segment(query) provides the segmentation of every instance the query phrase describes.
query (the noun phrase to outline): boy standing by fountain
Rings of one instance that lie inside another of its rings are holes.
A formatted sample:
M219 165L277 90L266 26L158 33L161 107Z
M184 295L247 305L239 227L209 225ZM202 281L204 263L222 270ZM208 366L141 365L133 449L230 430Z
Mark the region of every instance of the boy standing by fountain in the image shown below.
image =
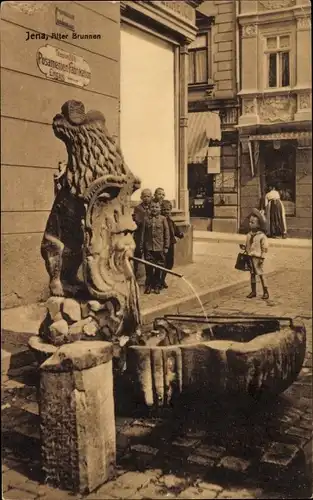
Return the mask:
M169 228L170 236L170 242L168 251L165 257L165 267L171 270L174 266L174 248L178 237L180 239L184 237L184 234L180 231L175 223L171 217L172 213L172 203L168 200L164 200L161 207L161 211L162 215L166 218ZM161 273L161 284L162 288L169 288L165 281L167 272L163 271Z
M144 220L142 225L140 241L140 251L143 252L145 260L154 264L164 267L165 263L165 256L168 251L170 243L170 234L168 224L166 218L161 213L161 208L160 203L152 200L150 207L149 215ZM159 295L161 288L161 270L148 265L146 265L146 284L145 293L149 294L152 290Z
M256 209L253 210L250 216L249 223L250 230L246 238L246 244L241 246L251 258L251 267L250 271L251 275L251 292L246 298L256 298L256 276L259 276L262 285L263 293L262 299L268 299L269 297L268 289L264 274L263 266L265 257L268 250L268 239L265 233L266 229L266 221L263 215Z
M159 203L160 203L161 206L165 197L165 192L163 188L157 187L154 193L154 195L153 200Z
M137 225L137 229L134 233L134 239L136 247L135 249L134 256L140 258L142 255L140 247L140 243L141 227L144 220L148 215L152 198L152 191L149 189L143 189L141 192L141 203L134 208L133 219ZM134 264L134 270L136 278L139 279L139 275L145 274L140 271L140 266L143 271L143 266L135 261Z

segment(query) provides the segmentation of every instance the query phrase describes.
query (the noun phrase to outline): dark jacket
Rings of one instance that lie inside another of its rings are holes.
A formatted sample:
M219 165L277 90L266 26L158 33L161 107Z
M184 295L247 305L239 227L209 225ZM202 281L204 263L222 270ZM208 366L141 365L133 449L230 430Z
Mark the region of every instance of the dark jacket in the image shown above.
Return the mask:
M175 223L170 217L166 217L167 222L169 227L170 239L170 245L172 245L176 244L177 238L181 239L184 235L183 234L179 229Z
M144 206L142 203L140 204L134 208L133 217L133 219L137 225L138 226L142 223L144 219L148 214L149 208L149 204L148 206Z
M145 206L141 203L134 208L133 215L133 219L137 226L137 228L133 235L135 243L137 248L140 247L141 227L144 220L148 215L149 211L149 205Z
M167 221L165 217L161 215L155 216L150 215L144 219L141 228L140 243L140 247L142 251L163 251L169 248L170 242L170 233Z

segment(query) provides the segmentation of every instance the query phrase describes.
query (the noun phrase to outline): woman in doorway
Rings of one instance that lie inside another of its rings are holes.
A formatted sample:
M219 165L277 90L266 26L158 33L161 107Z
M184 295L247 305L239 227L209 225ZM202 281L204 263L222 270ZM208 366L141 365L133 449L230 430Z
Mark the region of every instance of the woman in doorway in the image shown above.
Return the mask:
M274 185L270 185L267 193L265 196L265 201L264 205L265 209L265 215L267 223L267 236L274 238L278 237L287 238L287 226L286 222L285 209L283 204L280 198L280 194Z

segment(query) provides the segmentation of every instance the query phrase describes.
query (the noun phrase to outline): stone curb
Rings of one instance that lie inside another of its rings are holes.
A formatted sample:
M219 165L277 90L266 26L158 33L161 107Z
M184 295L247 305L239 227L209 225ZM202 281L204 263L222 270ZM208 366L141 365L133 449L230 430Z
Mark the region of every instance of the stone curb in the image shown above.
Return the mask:
M245 234L229 233L219 233L199 231L193 231L193 242L222 243L244 243ZM270 239L270 246L274 248L276 247L285 248L293 248L312 249L312 240L308 239L292 238L288 238L286 239Z
M189 312L187 311L197 306L200 308L198 301L194 295L190 294L188 296L170 301L156 307L146 309L142 311L142 321L145 326L150 324L158 316L162 316L166 314L183 314ZM230 292L235 292L245 284L248 284L250 278L249 273L245 273L245 276L239 280L230 284L212 288L199 293L199 297L204 306L209 302L213 301L226 295ZM286 272L282 269L278 269L267 274L267 278L284 272Z
M191 294L181 298L169 301L154 307L144 309L142 312L142 322L144 326L150 325L157 316L162 316L166 314L181 314L188 313L188 311L196 306L200 307L197 299ZM10 353L2 348L1 377L9 376L9 369L22 368L35 362L35 358L33 352L26 346L22 346L14 353ZM241 288L244 284L249 284L249 273L244 273L244 276L239 280L230 284L208 289L199 294L201 302L205 305L209 302L213 301L226 295L230 292L234 292ZM281 269L269 273L267 276L276 275L285 270Z

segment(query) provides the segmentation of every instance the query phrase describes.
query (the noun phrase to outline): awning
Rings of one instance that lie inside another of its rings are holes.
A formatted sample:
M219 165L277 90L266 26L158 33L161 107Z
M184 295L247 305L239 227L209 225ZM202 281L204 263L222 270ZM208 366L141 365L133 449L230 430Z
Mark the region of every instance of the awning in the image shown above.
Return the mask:
M218 173L220 170L219 166L220 162L220 147L209 147L210 139L221 141L221 130L219 114L218 113L205 111L205 112L188 113L188 163L203 163L207 158L208 164L208 173Z
M295 131L291 132L284 132L267 134L253 135L249 136L248 140L253 141L257 141L286 140L307 139L311 139L312 137L312 132L310 131Z
M311 143L312 135L312 131L292 131L290 132L283 132L267 134L251 135L245 138L242 138L242 142L246 143L248 148L250 159L251 173L252 177L254 177L259 158L260 151L259 146L259 141L270 141L293 140L301 140L305 144L309 145Z

